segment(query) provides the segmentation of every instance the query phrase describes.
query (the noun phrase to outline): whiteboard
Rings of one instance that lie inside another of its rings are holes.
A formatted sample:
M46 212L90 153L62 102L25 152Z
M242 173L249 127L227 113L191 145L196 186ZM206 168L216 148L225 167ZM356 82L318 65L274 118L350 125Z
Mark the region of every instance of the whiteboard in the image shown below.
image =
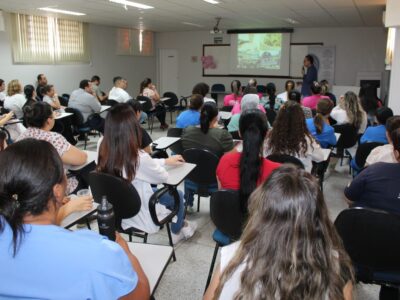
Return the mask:
M203 56L212 56L216 65L215 69L203 69L203 76L212 75L229 76L230 72L230 45L203 45Z

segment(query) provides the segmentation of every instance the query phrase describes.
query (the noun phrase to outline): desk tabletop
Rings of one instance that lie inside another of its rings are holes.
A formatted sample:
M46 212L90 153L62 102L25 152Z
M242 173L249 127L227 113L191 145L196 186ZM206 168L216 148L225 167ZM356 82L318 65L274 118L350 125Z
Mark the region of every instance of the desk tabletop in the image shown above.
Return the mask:
M65 228L67 229L71 227L77 223L84 218L89 216L97 211L97 208L99 204L95 202L93 202L93 206L92 209L84 211L74 212L69 215L64 219L62 221L60 225L60 226ZM73 197L70 201L74 201Z
M128 246L132 253L136 256L142 267L144 272L149 280L150 290L151 294L153 294L171 258L173 250L174 249L170 246L149 244L128 242Z
M101 105L100 113L101 113L111 108L111 106L109 105Z
M16 124L21 123L22 123L24 122L20 119L12 119L8 121L4 124L4 126Z
M170 100L172 98L168 97L161 97L160 100L161 101L163 102L164 101Z
M72 114L73 116L73 113L65 112L59 112L55 117L56 121L58 119L60 119L71 116Z
M87 155L87 159L85 163L81 165L77 166L65 165L66 169L75 171L78 170L79 170L91 163L97 160L97 156L98 156L97 152L93 151L84 150L84 153L85 151Z
M332 150L330 149L321 149L323 153L324 156L323 161L329 160L328 159L330 154Z
M341 135L341 133L334 133L337 141L338 141Z
M161 137L154 141L153 142L154 145L156 145L155 149L162 150L166 149L169 147L174 144L182 138L178 137Z
M219 113L221 119L223 120L227 120L231 118L232 117L232 113L231 112L221 111Z
M179 185L196 166L196 164L188 163L183 163L183 164L176 166L165 166L165 168L168 172L169 175L167 181L163 183L165 184L175 186Z

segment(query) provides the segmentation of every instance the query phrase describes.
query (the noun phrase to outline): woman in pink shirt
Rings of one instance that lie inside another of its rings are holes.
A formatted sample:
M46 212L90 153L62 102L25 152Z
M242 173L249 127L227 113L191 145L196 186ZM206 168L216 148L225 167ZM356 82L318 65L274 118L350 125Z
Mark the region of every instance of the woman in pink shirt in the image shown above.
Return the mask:
M238 80L233 80L231 83L231 88L232 94L229 94L224 97L224 106L233 106L238 103L240 104L241 101L243 96L242 97L241 90L241 82Z
M303 98L302 103L303 106L308 107L313 110L315 110L320 99L331 99L327 96L325 96L321 95L321 85L317 82L316 81L311 85L310 89L311 88L312 95L307 97Z
M258 102L258 108L264 113L266 113L265 109L260 103L259 105L259 97L257 94L257 90L253 87L246 87L244 92L244 96L248 94L253 94L257 96L256 98L258 98L257 100ZM231 115L239 114L241 111L241 105L240 103L236 103L232 109L231 113L233 114Z

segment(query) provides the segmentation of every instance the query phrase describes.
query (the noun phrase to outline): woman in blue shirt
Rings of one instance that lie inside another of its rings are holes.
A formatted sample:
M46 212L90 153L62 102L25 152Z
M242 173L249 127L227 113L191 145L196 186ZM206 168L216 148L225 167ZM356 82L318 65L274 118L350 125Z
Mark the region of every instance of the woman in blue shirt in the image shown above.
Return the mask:
M380 107L382 108L378 108L375 115L378 122L377 126L368 126L365 132L362 136L359 143L375 142L380 143L387 144L388 142L386 135L386 127L385 127L387 119L388 119L393 116L393 112L390 108L386 107Z
M199 94L195 94L191 96L190 102L189 109L183 112L177 117L176 122L176 127L179 128L185 128L191 126L196 126L200 124L200 111L204 103L203 96Z
M41 140L25 139L10 146L0 153L0 226L0 299L106 299L149 299L149 286L147 278L135 256L130 252L127 243L117 234L116 243L92 231L86 230L70 231L55 225L57 213L62 203L66 188L66 178L61 160L56 150L50 143Z
M312 120L312 118L305 120L309 131L320 144L322 148L328 148L336 145L337 141L334 132L334 128L330 125L329 120L329 116L333 108L333 102L329 99L321 99L317 105L317 111L316 115Z

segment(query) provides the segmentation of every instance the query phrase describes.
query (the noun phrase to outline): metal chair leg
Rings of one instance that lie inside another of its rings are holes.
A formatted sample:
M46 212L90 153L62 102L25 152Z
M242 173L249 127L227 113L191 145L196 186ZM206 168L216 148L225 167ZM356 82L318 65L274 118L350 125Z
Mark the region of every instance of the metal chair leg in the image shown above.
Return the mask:
M170 228L170 224L168 223L166 223L167 229L167 231L169 239L170 247L171 245L173 249L172 256L174 261L176 261L176 257L175 253L174 246L173 242Z
M200 210L200 195L198 195L198 199L197 212L201 211Z
M217 242L214 251L212 260L209 272L204 292L206 292L207 289L209 285L211 280L214 267L215 263L219 248L219 244Z
M147 243L148 234L146 232L143 239L145 244Z

